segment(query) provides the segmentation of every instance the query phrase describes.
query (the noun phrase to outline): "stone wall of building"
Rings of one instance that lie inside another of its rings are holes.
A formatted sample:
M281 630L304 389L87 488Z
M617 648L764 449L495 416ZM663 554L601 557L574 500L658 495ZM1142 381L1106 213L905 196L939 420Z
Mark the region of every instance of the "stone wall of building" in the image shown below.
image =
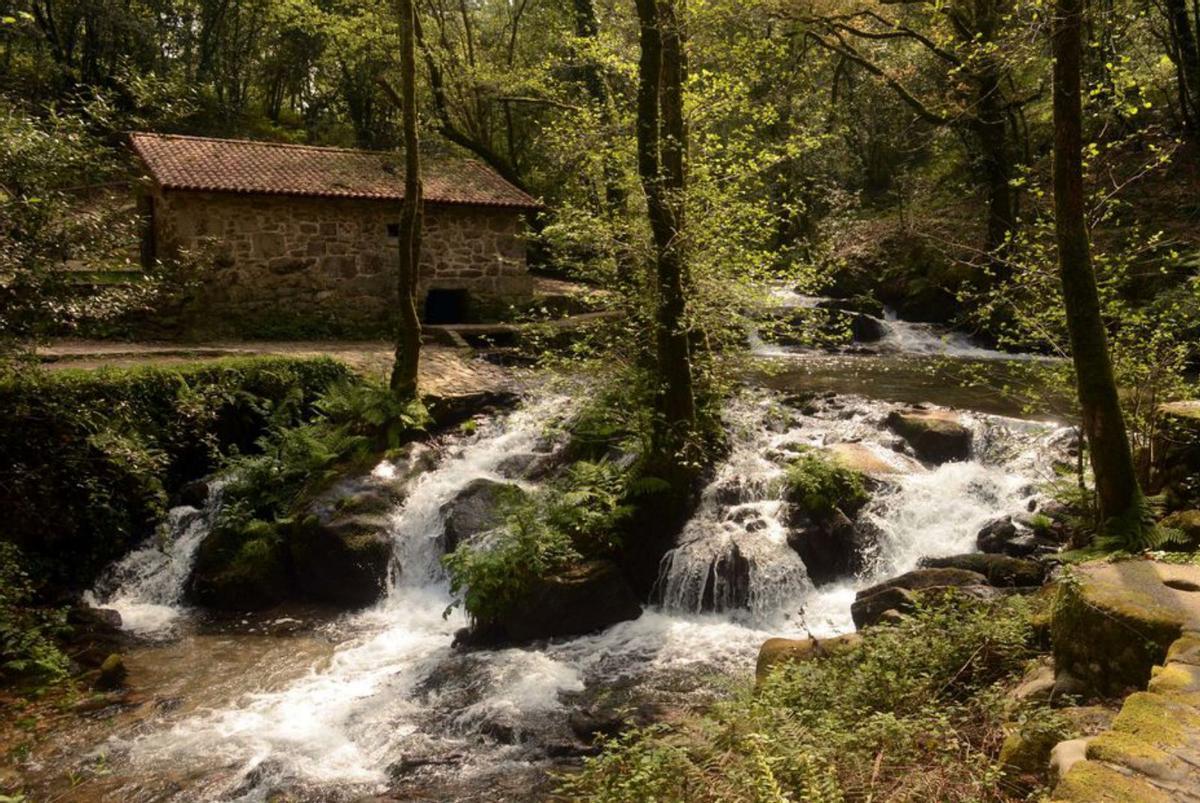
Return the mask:
M245 329L250 316L326 321L339 330L367 330L385 326L391 317L398 264L398 203L369 200L168 191L154 196L154 220L157 251L162 256L184 252L194 254L202 273L192 306L199 317L235 324L224 328ZM430 289L465 290L484 305L528 298L533 282L526 269L523 212L515 209L426 204L418 292L419 311Z

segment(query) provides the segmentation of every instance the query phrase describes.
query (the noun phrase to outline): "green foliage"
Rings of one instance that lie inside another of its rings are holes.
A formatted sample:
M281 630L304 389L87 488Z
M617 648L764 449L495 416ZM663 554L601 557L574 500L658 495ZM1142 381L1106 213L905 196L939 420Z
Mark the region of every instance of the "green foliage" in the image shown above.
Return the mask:
M24 557L15 544L0 540L0 679L11 681L17 679L44 682L55 680L65 675L68 668L68 659L59 648L56 641L66 630L66 611L58 609L46 609L35 607L35 586L24 564Z
M567 567L580 559L569 534L540 516L542 506L535 502L515 504L502 528L484 544L475 546L463 544L442 559L449 573L451 593L456 597L455 605L461 604L475 624L485 626L494 622L512 608L540 578Z
M1016 720L1029 729L1064 729L1061 722L1030 705L1006 700L1003 687L1017 678L1034 652L1030 602L1020 597L990 604L949 596L928 601L913 617L897 625L868 629L859 648L816 660L779 665L757 690L746 689L708 713L671 727L657 726L626 734L606 743L600 756L587 759L582 773L563 778L561 792L570 798L603 801L677 800L730 801L883 799L894 800L1011 800L1023 797L1009 792L1003 768L996 761L1006 720Z
M1112 517L1105 522L1095 541L1095 546L1102 551L1121 551L1135 553L1147 550L1156 550L1172 544L1183 544L1188 540L1182 531L1160 526L1156 520L1162 515L1159 506L1139 491L1130 507L1120 515Z
M476 623L489 623L505 613L540 578L584 559L610 556L620 548L621 525L632 509L627 502L631 481L630 471L603 460L596 462L580 461L571 465L562 476L531 494L518 493L505 501L505 522L499 531L478 544L462 544L442 559L451 578L451 591Z
M268 422L265 434L257 440L253 453L232 456L222 466L230 480L223 490L223 504L219 516L219 526L236 529L257 521L273 522L292 514L301 500L343 474L348 465L364 462L368 457L396 447L413 438L428 424L428 415L420 401L399 401L384 384L356 379L335 382L312 403L313 414L305 421L294 415L278 415Z
M852 515L870 500L860 473L840 465L815 451L807 450L794 459L787 469L785 479L787 497L810 515L820 517L828 515L837 508L848 515Z
M185 482L212 473L229 454L253 452L262 433L312 416L317 396L335 383L349 381L349 368L330 360L253 358L164 367L20 374L0 382L0 408L6 412L5 426L0 428L0 502L7 515L5 537L23 547L35 572L60 585L84 587L104 565L153 532L164 512L168 496Z

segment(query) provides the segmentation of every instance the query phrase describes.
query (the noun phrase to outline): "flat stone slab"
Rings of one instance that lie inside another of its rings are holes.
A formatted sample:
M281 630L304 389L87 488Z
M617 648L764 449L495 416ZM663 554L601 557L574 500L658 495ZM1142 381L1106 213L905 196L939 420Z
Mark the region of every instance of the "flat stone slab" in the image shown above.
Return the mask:
M1082 802L1103 801L1200 801L1200 566L1178 565L1142 560L1095 562L1078 567L1060 587L1053 625L1056 659L1062 651L1068 671L1091 673L1087 680L1102 691L1114 688L1095 675L1106 673L1123 683L1129 681L1132 664L1157 655L1144 687L1126 698L1110 728L1086 741L1086 757L1071 763L1055 789L1052 800Z

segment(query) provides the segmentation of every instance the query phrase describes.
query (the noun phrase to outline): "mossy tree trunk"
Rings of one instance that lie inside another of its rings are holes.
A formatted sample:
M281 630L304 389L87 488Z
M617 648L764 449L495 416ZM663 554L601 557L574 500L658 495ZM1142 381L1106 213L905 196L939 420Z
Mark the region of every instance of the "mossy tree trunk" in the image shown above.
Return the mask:
M694 429L696 417L686 304L687 264L684 213L686 134L682 105L682 88L685 71L681 11L676 0L636 0L640 26L640 45L637 137L639 173L647 201L648 216L653 234L656 288L656 338L658 375L656 449L663 455L675 453Z
M399 224L399 264L397 278L398 329L396 333L394 361L390 381L391 390L401 399L412 399L417 397L420 355L421 327L416 307L416 292L421 246L423 193L420 171L419 139L417 125L415 51L415 13L413 0L399 0L401 43L401 83L400 96L405 152L405 188Z
M1082 0L1058 0L1053 33L1054 67L1054 90L1053 107L1055 128L1054 185L1057 241L1065 307L1084 429L1089 443L1101 522L1126 514L1137 501L1138 491L1135 469L1110 359L1085 221L1082 167L1081 63L1082 51Z

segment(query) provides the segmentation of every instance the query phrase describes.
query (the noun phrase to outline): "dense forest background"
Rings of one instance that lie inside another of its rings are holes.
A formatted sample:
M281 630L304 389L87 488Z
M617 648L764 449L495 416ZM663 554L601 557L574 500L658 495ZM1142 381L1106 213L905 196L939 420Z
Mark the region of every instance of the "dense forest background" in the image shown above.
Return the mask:
M685 112L689 143L687 196L692 325L712 340L732 331L747 290L763 278L791 280L806 289L891 306L904 318L954 323L1005 347L1065 354L1065 330L1054 267L1049 176L1052 138L1048 9L1027 1L730 3L690 2L686 11ZM10 0L0 5L0 201L6 210L0 272L51 285L57 274L32 267L67 264L97 269L136 262L137 219L128 183L136 178L121 139L131 129L379 148L397 147L401 121L385 85L398 76L398 18L389 4L295 0L211 0L113 3L102 0ZM419 2L417 40L422 141L431 151L473 155L547 203L534 225L533 262L544 269L651 294L642 275L651 241L635 167L639 29L634 5L594 1ZM1189 363L1198 330L1193 275L1200 266L1198 143L1200 139L1200 5L1183 0L1106 2L1087 7L1084 68L1089 216L1107 317L1126 384L1139 365L1181 370ZM54 323L111 313L138 291L125 288L92 308L56 301ZM46 320L44 300L36 315L10 303L5 329L30 332Z

